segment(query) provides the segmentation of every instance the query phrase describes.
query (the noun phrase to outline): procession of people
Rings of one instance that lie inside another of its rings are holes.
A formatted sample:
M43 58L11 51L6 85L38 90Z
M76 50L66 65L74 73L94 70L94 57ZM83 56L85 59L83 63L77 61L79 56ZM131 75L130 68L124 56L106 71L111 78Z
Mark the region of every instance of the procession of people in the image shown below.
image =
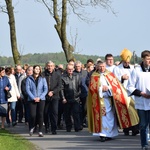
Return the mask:
M43 137L46 134L51 134L56 135L58 129L64 129L68 132L81 132L84 127L88 128L89 132L94 136L98 136L101 142L108 141L118 136L119 129L122 129L125 136L135 136L140 133L141 147L144 150L148 150L148 133L150 122L150 86L149 82L150 70L150 50L144 50L141 54L141 63L137 65L131 64L132 52L126 48L121 51L119 64L115 65L113 54L106 54L105 60L97 59L96 63L91 59L87 60L86 66L79 61L70 60L66 66L62 64L56 66L54 62L50 61L46 62L44 69L39 65L31 66L27 64L22 67L21 65L17 65L15 68L11 67L0 67L0 88L1 92L0 97L0 114L2 122L1 125L1 130L11 126L13 127L17 126L17 123L25 123L29 128L29 135L31 136L37 132L39 137ZM45 128L45 133L43 133L43 128ZM12 95L9 98L8 93Z

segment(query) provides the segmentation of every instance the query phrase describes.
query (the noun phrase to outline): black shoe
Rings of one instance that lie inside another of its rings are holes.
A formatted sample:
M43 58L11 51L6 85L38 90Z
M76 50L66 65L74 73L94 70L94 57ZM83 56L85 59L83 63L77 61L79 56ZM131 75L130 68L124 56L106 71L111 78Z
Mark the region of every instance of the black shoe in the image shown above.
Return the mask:
M79 132L79 131L83 130L83 126L79 126L81 127L75 129L75 132Z
M23 121L19 120L18 123L23 123Z
M139 130L135 130L137 131L132 131L132 136L137 136L135 135L139 134Z
M45 128L45 133L50 133L50 129L49 128Z
M83 130L83 126L79 126L81 127L77 130Z
M125 137L126 136L129 136L129 132L124 132Z
M15 123L14 121L12 124L13 127L17 125L16 121Z
M67 129L66 132L71 132L71 129Z
M52 131L52 134L55 135L58 133L56 131Z
M63 130L63 125L58 125L57 128L61 130L62 128Z
M79 132L79 130L77 129L75 129L75 132Z
M101 142L105 142L106 140L106 138L102 136L100 136L100 140Z
M104 138L107 140L105 141L109 141L113 139L112 138L108 137Z

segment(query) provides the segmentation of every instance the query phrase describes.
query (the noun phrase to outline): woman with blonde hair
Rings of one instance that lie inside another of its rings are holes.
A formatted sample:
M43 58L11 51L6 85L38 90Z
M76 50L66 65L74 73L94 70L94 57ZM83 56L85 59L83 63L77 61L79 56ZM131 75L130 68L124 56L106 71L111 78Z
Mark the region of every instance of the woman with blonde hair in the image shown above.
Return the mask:
M18 88L15 77L12 73L12 69L11 67L7 67L5 70L6 75L8 78L10 82L11 86L12 87L10 91L11 95L10 99L9 97L8 100L8 106L7 113L7 117L6 119L9 126L10 126L10 124L11 122L13 127L14 126L17 124L16 121L16 112L15 108L16 110L16 105L17 99L21 98L20 97L20 94Z

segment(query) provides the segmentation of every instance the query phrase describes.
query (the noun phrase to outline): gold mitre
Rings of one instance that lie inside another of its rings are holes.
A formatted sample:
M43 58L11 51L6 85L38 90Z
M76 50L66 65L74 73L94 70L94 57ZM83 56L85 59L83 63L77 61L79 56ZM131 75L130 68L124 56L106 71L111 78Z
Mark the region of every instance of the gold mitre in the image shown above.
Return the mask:
M120 55L120 57L121 57L123 61L130 62L130 61L132 57L132 52L129 50L125 48L126 49L123 49Z

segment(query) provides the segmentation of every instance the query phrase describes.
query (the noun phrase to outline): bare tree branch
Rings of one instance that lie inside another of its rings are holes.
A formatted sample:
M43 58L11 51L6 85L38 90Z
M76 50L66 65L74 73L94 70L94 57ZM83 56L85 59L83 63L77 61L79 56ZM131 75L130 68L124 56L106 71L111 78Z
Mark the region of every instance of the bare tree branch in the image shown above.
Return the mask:
M5 13L9 14L8 13L8 12L6 8L6 6L0 6L0 12Z
M74 60L73 52L75 51L77 42L77 35L76 33L74 45L73 47L68 41L67 38L67 31L66 31L68 15L72 13L76 15L79 19L84 21L88 23L93 22L95 22L95 18L90 17L89 9L87 8L91 7L96 8L100 7L106 9L107 11L111 10L115 15L115 13L111 7L111 0L60 0L37 0L37 2L40 2L44 4L48 10L51 16L53 16L54 20L56 21L55 28L61 41L62 47L66 56L66 60L68 61L68 60L73 58Z
M95 18L91 17L90 18L90 13L86 12L86 8L91 7L97 8L100 7L107 10L108 12L109 10L114 14L116 14L112 8L111 5L111 1L109 0L91 0L87 1L83 0L68 0L68 2L70 5L72 9L71 9L74 14L77 15L77 16L79 19L88 23L96 21L95 20Z

